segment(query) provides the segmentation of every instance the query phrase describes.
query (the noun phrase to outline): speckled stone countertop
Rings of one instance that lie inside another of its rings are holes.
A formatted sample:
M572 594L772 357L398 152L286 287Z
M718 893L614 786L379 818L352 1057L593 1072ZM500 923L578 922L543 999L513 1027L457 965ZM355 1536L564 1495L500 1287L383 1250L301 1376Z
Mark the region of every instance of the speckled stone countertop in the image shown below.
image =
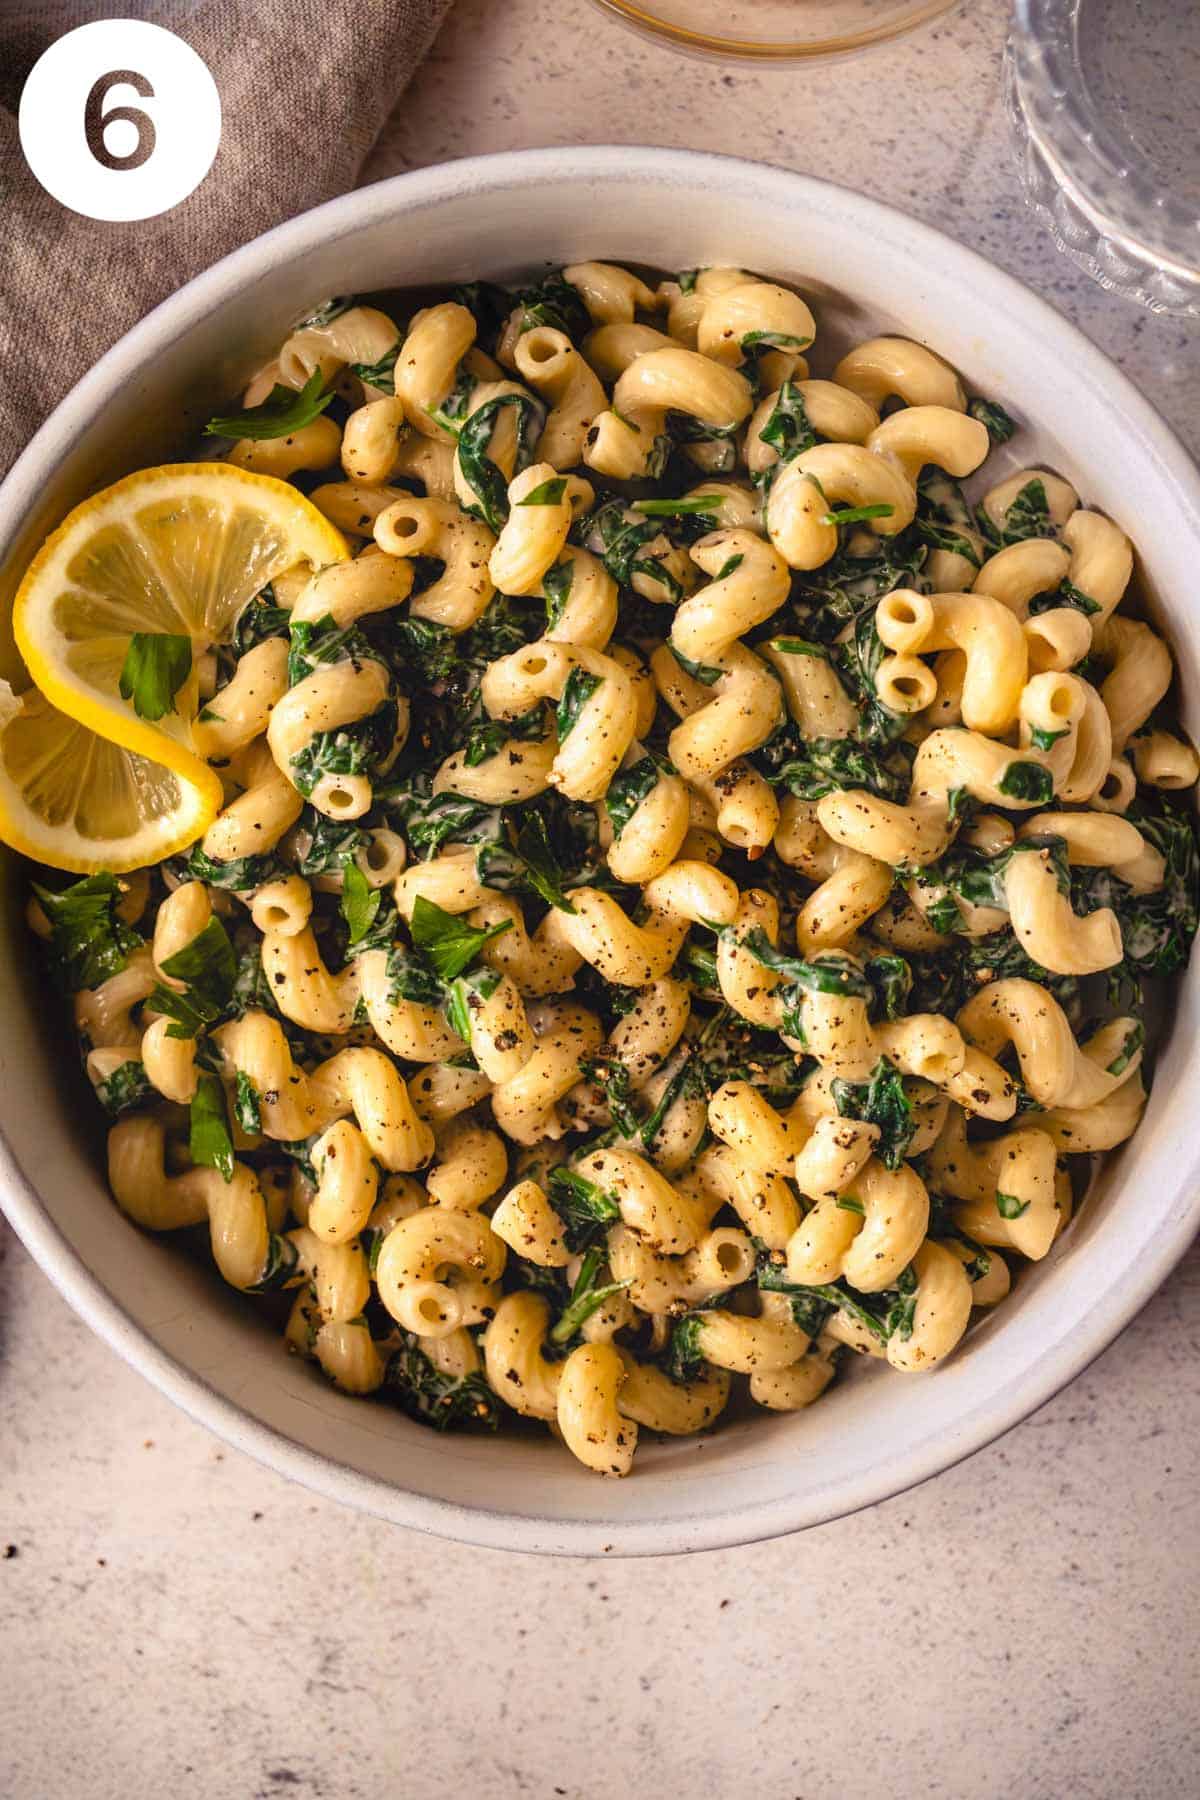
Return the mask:
M224 1447L176 1411L87 1332L6 1232L0 1274L0 1396L5 1468L0 1504L0 1793L22 1800L130 1800L166 1793L209 1800L420 1800L663 1795L718 1800L749 1790L773 1800L1064 1800L1172 1800L1199 1793L1200 1257L1194 1253L1115 1346L1072 1386L1004 1440L917 1491L797 1538L694 1558L599 1566L474 1551L411 1535L317 1499ZM557 143L643 141L743 153L868 189L975 247L1049 297L1127 370L1194 448L1199 441L1197 335L1099 291L1057 254L1021 202L999 96L1004 0L977 0L940 29L812 73L762 72L683 59L640 40L582 0L462 0L370 170L372 176L474 152Z

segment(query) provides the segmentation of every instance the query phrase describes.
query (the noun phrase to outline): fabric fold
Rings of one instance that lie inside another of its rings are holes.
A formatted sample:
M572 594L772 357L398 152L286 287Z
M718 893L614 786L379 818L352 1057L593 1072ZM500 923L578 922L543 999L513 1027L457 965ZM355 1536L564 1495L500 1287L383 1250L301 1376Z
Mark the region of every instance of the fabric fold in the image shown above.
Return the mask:
M0 473L9 467L37 426L102 353L147 312L197 273L267 229L353 186L387 118L430 47L451 0L270 0L200 0L129 6L123 14L163 26L188 42L206 62L220 91L223 119L221 144L209 175L185 201L155 218L128 224L101 223L67 210L40 186L26 164L18 138L17 113L23 81L42 52L69 29L113 13L101 0L30 0L0 13L0 162L5 230L0 236L0 366L5 374L0 409Z

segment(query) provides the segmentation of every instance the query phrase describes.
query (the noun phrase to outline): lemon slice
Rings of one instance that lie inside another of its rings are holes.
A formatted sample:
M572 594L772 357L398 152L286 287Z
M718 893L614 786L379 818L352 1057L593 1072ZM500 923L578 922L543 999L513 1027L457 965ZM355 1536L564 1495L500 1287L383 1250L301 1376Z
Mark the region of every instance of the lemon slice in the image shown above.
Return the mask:
M99 735L178 775L199 794L206 789L207 768L193 748L191 730L197 704L196 662L211 645L227 639L241 610L270 580L297 566L324 567L349 555L344 538L297 489L282 481L221 463L164 465L135 473L80 504L47 540L26 572L14 601L14 629L17 643L37 687L53 706ZM120 695L121 675L134 633L163 634L191 639L191 671L173 697L174 708L156 721L140 716L133 701Z
M34 688L17 700L6 683L0 681L0 839L40 863L86 874L105 868L121 872L154 863L187 847L206 830L222 804L222 786L216 774L201 763L198 782L105 739L57 710Z

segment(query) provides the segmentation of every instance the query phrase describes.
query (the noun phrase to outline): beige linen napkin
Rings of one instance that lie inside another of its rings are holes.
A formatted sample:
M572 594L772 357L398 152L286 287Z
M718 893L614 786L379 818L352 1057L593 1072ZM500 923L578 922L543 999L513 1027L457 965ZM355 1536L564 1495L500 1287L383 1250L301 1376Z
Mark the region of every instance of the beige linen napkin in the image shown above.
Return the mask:
M433 40L451 0L126 0L0 0L0 461L2 475L47 413L123 332L193 275L264 230L352 186L381 128ZM27 167L18 140L17 111L23 81L42 52L65 32L92 19L117 16L144 19L176 32L204 58L219 88L223 115L222 141L211 172L189 198L157 218L130 224L102 224L68 211L41 188Z

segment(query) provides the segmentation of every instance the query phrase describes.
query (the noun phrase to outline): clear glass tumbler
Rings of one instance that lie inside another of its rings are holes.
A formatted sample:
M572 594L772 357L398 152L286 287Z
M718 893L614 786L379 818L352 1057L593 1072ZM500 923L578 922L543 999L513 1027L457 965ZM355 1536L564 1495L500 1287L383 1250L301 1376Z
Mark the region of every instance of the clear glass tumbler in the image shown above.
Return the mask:
M1200 5L1197 0L1017 0L1006 70L1007 102L1016 134L1025 196L1061 249L1103 286L1161 313L1200 317Z

